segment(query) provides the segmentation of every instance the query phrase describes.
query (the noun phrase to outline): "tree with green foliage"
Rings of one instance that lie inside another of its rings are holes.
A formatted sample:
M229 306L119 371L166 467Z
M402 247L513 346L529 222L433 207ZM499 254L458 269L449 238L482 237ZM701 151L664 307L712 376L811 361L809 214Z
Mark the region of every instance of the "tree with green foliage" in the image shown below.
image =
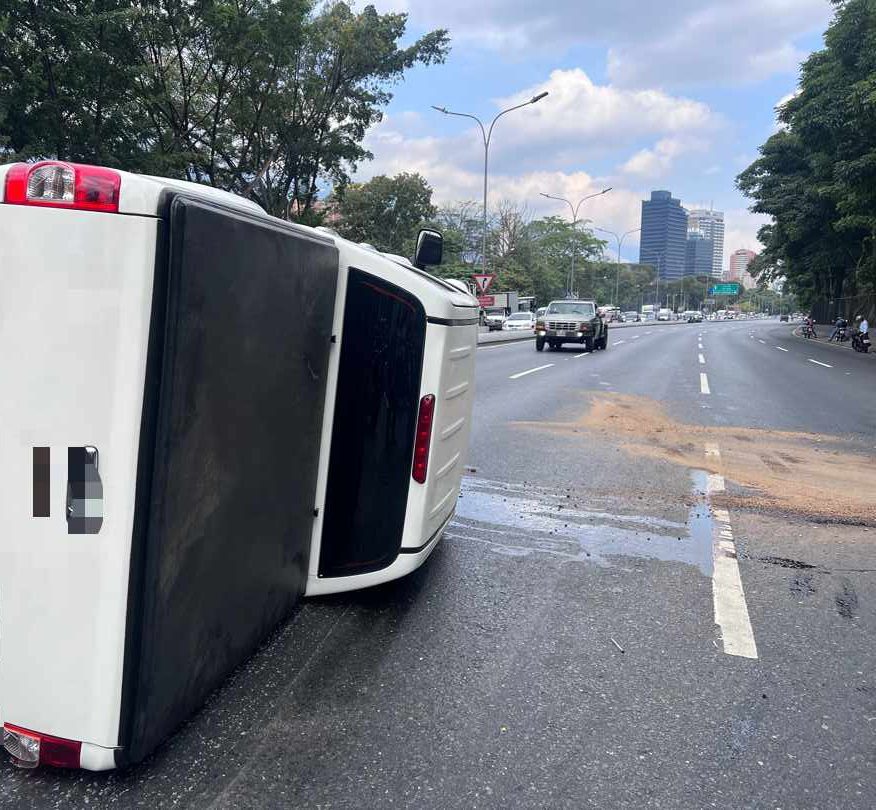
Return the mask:
M358 163L371 157L362 144L366 130L381 119L381 111L391 98L390 87L415 65L441 63L449 50L446 31L433 31L400 48L407 22L406 14L379 14L371 5L356 13L344 1L318 5L315 0L46 0L0 0L0 146L6 157L67 159L186 179L249 195L274 214L308 216L321 183L343 186Z
M805 304L818 297L838 297L876 288L876 0L833 0L837 12L825 35L825 47L803 62L798 94L778 110L781 129L760 148L760 157L737 178L737 186L755 201L751 210L771 216L773 221L761 229L758 236L766 248L750 271L765 279L787 276L789 292L798 292Z
M338 218L333 227L344 237L356 242L368 242L382 251L409 256L413 254L418 229L435 218L436 208L431 204L432 189L423 177L416 173L401 173L391 178L379 175L364 183L346 185L333 202Z

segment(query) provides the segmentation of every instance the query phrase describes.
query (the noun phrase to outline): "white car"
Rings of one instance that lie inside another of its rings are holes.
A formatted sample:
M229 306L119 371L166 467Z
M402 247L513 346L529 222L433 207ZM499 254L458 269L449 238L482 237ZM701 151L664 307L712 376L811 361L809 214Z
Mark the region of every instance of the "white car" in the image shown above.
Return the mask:
M530 312L517 312L506 318L502 328L505 331L533 331L536 323L534 314Z

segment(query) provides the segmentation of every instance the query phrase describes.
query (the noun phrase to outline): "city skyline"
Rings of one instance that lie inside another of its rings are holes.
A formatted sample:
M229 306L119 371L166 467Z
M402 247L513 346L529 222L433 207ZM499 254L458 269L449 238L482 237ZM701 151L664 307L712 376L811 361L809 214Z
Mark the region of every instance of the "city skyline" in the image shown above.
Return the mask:
M439 5L427 0L383 0L376 7L408 12L411 39L435 26L449 28L453 48L444 65L413 69L397 87L381 121L369 130L365 144L375 159L361 163L353 178L363 181L374 175L418 171L432 184L436 205L482 199L483 153L477 124L436 114L433 104L490 119L497 112L546 90L550 97L497 123L490 152L489 205L493 211L503 199L525 207L531 216L564 215L564 205L538 196L541 191L576 200L611 185L613 193L585 205L583 216L599 226L621 233L638 226L640 201L654 188L670 188L687 203L725 212L724 267L736 245L759 249L757 230L768 218L748 212L749 203L735 187L735 176L757 157L757 148L776 129L775 106L795 92L798 64L818 46L832 8L821 0L801 0L767 16L761 4L707 1L694 4L672 0L658 7L637 6L635 13L600 4L588 11L586 25L565 4L544 7L493 0L476 7L458 0ZM639 248L636 234L625 241L623 260L634 259ZM682 49L676 37L706 24L709 34L687 37ZM718 52L704 44L713 40L734 44ZM546 48L545 30L562 33Z

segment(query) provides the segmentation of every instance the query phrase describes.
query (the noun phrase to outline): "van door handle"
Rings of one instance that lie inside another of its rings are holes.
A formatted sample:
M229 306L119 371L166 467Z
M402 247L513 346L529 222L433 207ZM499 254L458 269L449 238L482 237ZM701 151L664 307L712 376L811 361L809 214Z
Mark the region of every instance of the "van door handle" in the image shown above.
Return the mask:
M103 488L98 468L99 464L99 454L97 448L92 446L68 447L68 471L66 501L66 518L68 526L68 534L96 534L100 531L103 520Z

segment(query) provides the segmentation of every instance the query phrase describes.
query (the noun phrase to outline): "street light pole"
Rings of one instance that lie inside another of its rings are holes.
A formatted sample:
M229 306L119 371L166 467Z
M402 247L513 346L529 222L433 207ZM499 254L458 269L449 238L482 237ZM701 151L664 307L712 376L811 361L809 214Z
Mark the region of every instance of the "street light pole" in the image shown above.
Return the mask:
M612 306L618 307L619 301L619 274L621 262L621 250L624 239L629 235L641 231L641 228L633 229L628 231L621 235L610 230L598 227L594 227L595 230L614 236L618 243L617 258L615 299Z
M573 295L574 287L575 270L576 248L576 239L578 219L578 213L582 204L586 201L595 197L603 195L612 190L612 188L608 187L599 192L588 195L580 199L576 206L568 199L544 193L539 194L545 198L566 203L569 207L572 214L573 242L571 269L568 279L567 289L570 296Z
M660 273L664 256L664 252L661 252L657 254L658 256L658 261L656 283L656 301L655 303L658 310L660 309L659 291Z
M477 122L481 130L484 148L483 206L482 262L482 272L487 273L487 253L486 249L487 237L487 206L488 184L488 162L489 148L494 127L499 118L510 112L535 103L546 97L549 93L545 91L525 102L503 110L495 116L487 129L479 118L475 115L451 111L444 107L432 105L432 108L446 115L469 118Z

